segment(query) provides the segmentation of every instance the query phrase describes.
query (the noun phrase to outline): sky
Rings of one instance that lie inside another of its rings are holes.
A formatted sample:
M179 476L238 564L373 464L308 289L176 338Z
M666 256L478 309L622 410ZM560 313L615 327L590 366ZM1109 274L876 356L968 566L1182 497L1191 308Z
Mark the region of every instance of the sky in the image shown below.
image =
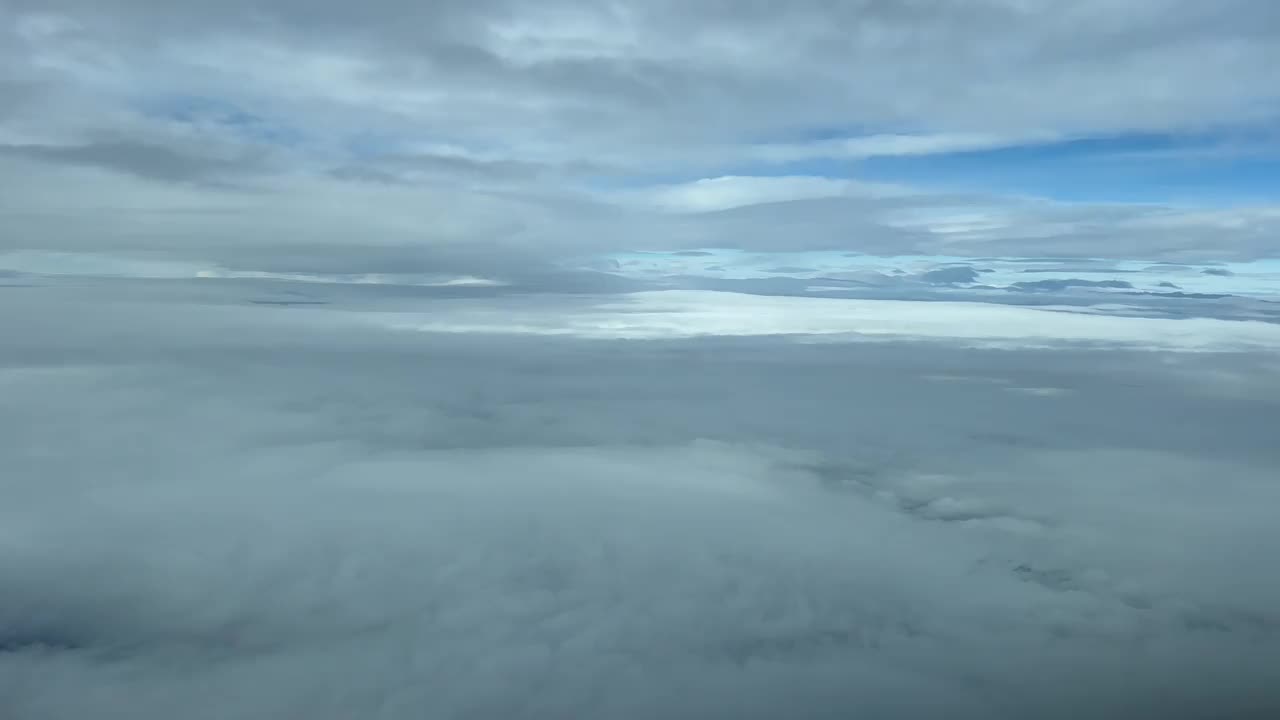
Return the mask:
M796 2L508 2L227 2L213 8L197 2L10 0L0 7L0 146L6 191L0 201L7 227L0 252L26 250L204 262L235 270L312 271L338 257L348 272L424 267L500 275L550 266L570 254L740 245L779 251L838 247L876 254L1075 255L1186 261L1251 260L1276 253L1280 92L1275 89L1277 10L1252 0L1087 0L1066 6L1046 0L800 0ZM752 224L762 237L733 237L714 210L780 203ZM950 232L955 217L994 219L959 239ZM930 219L904 228L895 218L905 212ZM810 217L806 232L793 232L793 213Z
M0 717L20 720L550 718L1260 718L1280 715L1280 578L1265 562L1280 551L1280 448L1280 83L1280 5L1259 0L543 0L271 0L0 0L0 620Z

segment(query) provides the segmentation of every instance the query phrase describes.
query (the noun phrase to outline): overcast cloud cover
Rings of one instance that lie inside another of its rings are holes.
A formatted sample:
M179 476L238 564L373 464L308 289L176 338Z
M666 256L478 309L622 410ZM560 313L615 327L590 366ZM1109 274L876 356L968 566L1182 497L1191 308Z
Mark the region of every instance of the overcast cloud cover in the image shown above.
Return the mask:
M16 720L238 718L1262 718L1280 717L1280 441L1280 4L1251 0L973 0L256 2L0 0L0 718Z

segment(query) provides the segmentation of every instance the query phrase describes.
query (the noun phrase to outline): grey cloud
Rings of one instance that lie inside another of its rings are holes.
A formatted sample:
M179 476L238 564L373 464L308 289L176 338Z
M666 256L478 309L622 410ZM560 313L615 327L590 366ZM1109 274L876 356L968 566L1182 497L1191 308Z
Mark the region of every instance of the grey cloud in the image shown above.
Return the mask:
M892 286L902 284L904 278L896 277L872 270L857 270L828 273L817 279L826 281L831 280L869 286Z
M1236 354L1171 356L1064 348L1055 352L968 350L950 346L803 344L768 338L638 342L396 332L362 321L383 312L429 314L449 300L354 301L303 307L229 306L238 283L70 282L21 307L0 303L4 505L0 608L0 704L12 717L76 718L109 711L142 718L388 717L844 717L873 709L879 717L1077 717L1201 717L1275 708L1277 630L1268 619L1280 589L1268 575L1224 559L1275 546L1274 381L1266 357ZM555 315L564 299L532 294L521 301Z
M381 158L376 162L337 168L334 172L337 177L344 179L360 179L367 178L394 180L411 182L419 175L438 180L509 179L532 179L540 173L540 167L531 164L514 162L488 162L437 156L415 156L417 157Z
M234 3L229 4L120 2L11 3L0 20L5 36L0 84L9 95L0 136L9 159L113 169L152 181L253 184L259 199L246 205L217 196L190 199L190 206L216 206L222 222L184 225L165 211L166 235L225 257L248 243L330 247L339 233L352 245L437 244L440 213L418 209L406 192L418 184L447 197L439 204L485 228L465 235L492 256L549 261L594 250L721 247L1067 256L1137 255L1194 261L1258 256L1274 247L1275 220L1259 215L1242 224L1171 227L1139 222L1161 212L1144 206L1026 207L1017 200L946 195L802 201L678 219L613 206L601 186L672 174L694 177L740 162L749 146L859 127L890 127L906 132L981 133L992 137L1195 128L1203 119L1252 121L1241 107L1266 107L1272 13L1256 4L1143 0L1116 14L1108 2L1010 4L994 0L942 7L931 2L633 4L471 2L419 3ZM5 216L7 242L64 249L76 244L135 251L160 226L125 218L104 219L101 208L123 192L131 209L170 204L166 189L96 188L98 208ZM940 235L887 222L894 210L949 205L1011 206L1011 227L987 233ZM219 101L271 122L265 130L197 122L164 109L191 98ZM21 172L30 194L63 194L66 174ZM496 189L524 198L502 208L482 196ZM267 128L299 135L298 146L285 147ZM1158 93L1162 78L1184 90Z
M215 13L197 3L173 3L160 8L149 2L62 3L42 12L66 12L85 23L77 38L107 44L176 33L195 39L228 37L306 49L324 47L372 62L376 81L392 80L409 89L426 79L458 90L451 102L457 119L481 121L481 131L517 127L492 110L523 107L534 128L550 122L558 132L579 131L581 142L606 137L736 137L837 122L852 126L897 123L938 127L1120 130L1199 120L1216 112L1238 112L1242 100L1267 92L1261 69L1273 58L1276 25L1257 3L1238 1L1206 5L1178 0L1144 0L1117 14L1110 3L1093 1L1070 7L1040 1L1019 7L993 0L954 6L908 2L814 2L787 5L742 3L622 3L606 6L562 1L531 7L505 2L414 4L388 1L356 9L348 3L231 4ZM583 38L557 36L550 23L585 28ZM1154 89L1165 79L1182 81L1183 93L1161 94ZM1141 110L1115 111L1120 96ZM1106 26L1107 32L1080 33L1078 27ZM465 135L473 129L462 124L449 129Z
M768 268L762 271L764 272L784 274L788 274L809 273L818 271L814 268L795 266L777 266L779 267Z
M586 163L574 163L559 165L498 159L475 158L425 153L382 155L374 158L342 165L331 171L334 176L341 179L407 183L428 182L479 184L521 184L545 180L562 180L568 177L588 175L594 172L609 172Z
M1237 228L1190 224L1182 230L1134 225L1147 220L1135 209L1108 220L1092 217L1088 208L1010 207L1014 214L1007 226L990 232L940 234L894 224L895 212L930 210L939 198L834 198L766 204L680 217L618 206L605 199L557 189L554 183L529 183L508 179L447 180L447 172L428 180L379 182L363 176L300 181L288 174L234 175L235 181L200 180L183 186L127 177L105 185L99 175L77 172L80 165L63 163L58 173L27 157L10 156L15 162L0 169L0 177L11 191L0 199L0 219L9 231L0 235L0 249L163 256L168 259L219 264L233 269L292 272L452 272L485 276L517 273L528 267L551 268L562 262L622 250L672 250L720 247L754 250L857 250L874 254L1048 254L1210 257L1254 257L1268 250L1265 217ZM149 171L198 176L214 169L179 165Z
M279 272L430 272L486 275L552 269L555 259L602 247L618 215L607 207L549 193L475 189L443 183L389 185L328 178L303 182L274 175L252 176L253 192L225 183L158 183L124 176L110 184L72 164L56 168L15 156L13 164L0 164L0 175L14 191L0 199L0 219L9 231L0 235L0 249L15 251L91 253L220 265L231 269Z
M977 281L980 271L970 266L960 266L936 269L921 274L920 278L926 282L943 284L972 283Z
M1093 280L1074 278L1059 279L1017 282L1011 284L1008 288L1019 291L1054 291L1077 287L1085 287L1121 289L1132 289L1133 285L1127 281L1111 280Z
M923 234L897 228L877 220L877 215L897 203L845 198L826 198L762 204L735 208L690 217L671 222L672 227L661 239L686 247L732 247L751 249L841 250L855 248L865 252L890 254L905 247L920 247Z
M1157 292L1159 293L1146 292L1124 293L1132 295L1150 295L1162 297L1170 297L1203 300L1217 300L1234 297L1230 294L1216 293L1200 293L1177 291L1172 292Z
M679 220L661 234L670 247L731 247L778 250L857 250L866 254L892 255L902 253L1010 257L1030 255L1077 265L1098 257L1179 257L1198 261L1223 258L1244 259L1268 256L1274 248L1273 233L1280 228L1280 221L1262 212L1230 227L1198 219L1191 212L1183 222L1174 208L1005 201L994 198L913 196L900 198L827 198L768 203L702 214ZM1001 225L990 229L939 233L930 232L927 225L901 223L894 218L901 213L931 213L967 204L996 209L1001 216ZM1110 260L1084 266L1093 271L1110 268Z
M1103 263L1093 267L1087 266L1083 267L1073 266L1046 267L1032 268L1021 270L1020 272L1028 274L1061 273L1090 273L1113 274L1131 274L1141 272L1137 270L1116 268Z
M58 163L79 164L123 172L152 180L179 182L224 180L259 171L263 166L260 158L248 156L233 159L194 155L165 146L129 141L104 141L85 145L63 146L28 144L24 145L0 145L0 154L52 161Z

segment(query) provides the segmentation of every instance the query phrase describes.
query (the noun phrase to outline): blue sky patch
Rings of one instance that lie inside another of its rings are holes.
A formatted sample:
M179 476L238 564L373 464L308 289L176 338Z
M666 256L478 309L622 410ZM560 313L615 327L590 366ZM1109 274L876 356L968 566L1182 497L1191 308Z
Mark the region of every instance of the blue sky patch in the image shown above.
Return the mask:
M301 144L305 137L304 131L296 127L276 121L245 109L235 103L210 97L183 95L171 95L151 98L139 103L139 109L146 116L183 124L216 126L249 141L273 145L292 147Z
M913 155L885 155L859 160L824 158L765 166L754 164L734 168L725 174L808 175L897 183L941 191L1006 193L1082 202L1183 202L1231 206L1280 199L1280 137L1267 132L1185 134L1137 133L1028 144L992 149Z

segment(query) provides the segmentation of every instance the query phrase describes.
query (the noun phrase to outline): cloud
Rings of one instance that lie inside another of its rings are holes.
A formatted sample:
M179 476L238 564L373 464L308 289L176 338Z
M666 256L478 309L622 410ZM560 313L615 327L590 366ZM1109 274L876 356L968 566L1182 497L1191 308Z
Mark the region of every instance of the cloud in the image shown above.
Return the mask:
M968 266L960 266L956 267L948 267L927 271L921 274L921 279L927 282L943 284L970 283L976 282L980 275L980 271Z
M1177 0L1146 0L1117 13L1112 3L1095 1L1068 9L1040 1L1018 5L989 0L940 11L924 3L798 3L783 11L716 3L697 6L621 3L607 8L561 1L540 9L519 8L506 2L438 3L424 9L387 1L359 14L339 3L259 7L237 2L214 14L192 3L175 3L159 11L141 2L62 3L17 17L22 40L61 70L91 74L84 62L96 51L133 70L148 46L130 47L126 42L149 35L163 39L179 27L190 31L183 47L159 47L180 69L203 68L202 86L242 78L257 87L295 82L291 95L340 103L379 98L393 111L408 111L418 119L438 118L445 92L465 121L481 118L484 131L517 126L494 109L526 109L537 128L547 123L585 127L589 138L640 131L699 137L817 124L828 127L838 118L850 126L909 122L971 129L955 137L984 139L974 128L996 127L1041 130L1064 126L1112 129L1247 116L1261 98L1271 98L1262 70L1272 58L1270 11L1248 2L1228 2L1206 9ZM273 57L296 62L262 65L255 76L247 72L250 63ZM1104 19L1111 29L1108 34L1074 32ZM1133 99L1139 111L1119 112L1114 99ZM590 120L620 118L627 113L630 123L594 126ZM1171 80L1180 80L1180 93L1163 92ZM317 81L320 70L331 74L329 85ZM589 111L580 105L588 98L599 105Z
M1057 291L1075 287L1092 288L1125 289L1133 289L1132 283L1120 280L1092 280L1076 278L1069 278L1065 279L1054 279L1035 281L1025 281L1013 283L1009 288L1019 291L1031 292L1042 291Z
M487 301L471 305L460 303L426 313L405 312L367 318L384 327L428 332L525 334L613 339L654 339L711 336L815 336L837 342L898 339L944 339L982 347L1049 347L1079 343L1179 351L1240 351L1280 347L1280 324L1199 318L1171 319L1098 315L1087 312L1061 312L1064 308L1019 307L982 303L836 299L779 295L753 295L707 291L654 291L634 293L604 301L589 298L556 304L552 313L545 307L522 308L522 301L512 299L502 313L495 313Z
M240 162L225 159L193 157L161 146L123 142L108 142L66 147L46 145L0 145L0 155L14 155L62 163L79 164L118 170L150 179L179 182L214 179L243 173Z
M911 156L960 153L1047 142L1058 138L1052 135L1012 136L1008 137L978 134L943 134L924 135L888 134L813 141L809 143L764 145L751 148L751 155L763 161L785 163L816 159L862 159L882 157Z
M649 289L704 290L774 296L822 297L865 300L940 301L1048 307L1052 310L1156 318L1208 318L1273 322L1280 319L1277 303L1280 288L1272 261L1234 263L1231 278L1201 275L1197 266L1110 260L1083 259L1068 267L1055 260L987 257L974 259L931 255L871 256L832 251L774 252L720 248L693 254L677 251L616 254L603 262L576 263L573 267L601 269L612 275L631 279ZM1027 274L1061 276L1038 281L1026 281ZM1169 292L1167 276L1182 283ZM1090 280L1072 276L1079 272L1090 273ZM1202 303L1194 301L1213 299L1226 302Z
M347 318L399 309L356 302L288 309L227 303L239 286L144 279L67 283L0 310L4 476L0 555L0 703L13 717L77 717L106 710L138 717L432 716L566 717L834 717L872 708L888 717L1020 717L1034 711L1184 717L1273 707L1277 587L1271 576L1229 559L1275 547L1272 425L1275 369L1269 355L984 351L940 343L927 354L910 345L797 344L764 337L644 341L394 332ZM417 299L424 312L448 312L455 301ZM545 296L521 299L558 315Z
M701 212L725 210L745 206L819 198L831 198L849 196L868 196L901 194L902 190L887 186L877 186L846 180L807 176L786 177L782 176L725 176L714 178L705 178L689 183L661 188L651 192L651 202L661 209L680 212Z
M1122 11L1101 0L1073 6L988 0L942 11L922 3L796 3L782 10L722 4L614 3L607 7L564 1L532 9L498 0L413 7L387 0L356 13L342 3L231 4L216 14L193 2L66 2L10 5L0 17L2 183L19 191L0 208L6 248L159 253L262 271L314 271L303 265L329 252L351 259L417 247L449 270L481 276L594 252L722 247L1000 255L1131 256L1196 261L1259 257L1271 249L1277 216L1267 207L1222 209L1044 203L930 187L900 187L863 176L859 161L875 157L964 153L1099 135L1196 132L1207 125L1249 128L1274 120L1277 99L1264 69L1276 64L1269 10L1243 0L1206 7L1174 0L1145 0ZM769 210L728 217L668 217L659 210L708 215L768 203Z

